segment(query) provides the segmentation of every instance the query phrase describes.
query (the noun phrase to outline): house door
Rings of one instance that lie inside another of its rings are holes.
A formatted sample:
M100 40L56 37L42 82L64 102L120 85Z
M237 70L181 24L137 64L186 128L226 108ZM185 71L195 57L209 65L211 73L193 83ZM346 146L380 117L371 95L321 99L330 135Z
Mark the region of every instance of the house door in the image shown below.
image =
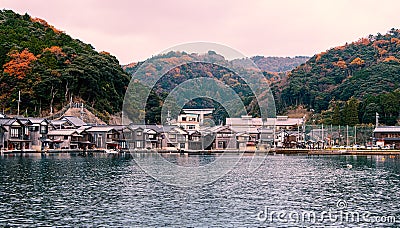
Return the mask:
M218 144L218 149L226 149L226 142L224 141L219 141Z

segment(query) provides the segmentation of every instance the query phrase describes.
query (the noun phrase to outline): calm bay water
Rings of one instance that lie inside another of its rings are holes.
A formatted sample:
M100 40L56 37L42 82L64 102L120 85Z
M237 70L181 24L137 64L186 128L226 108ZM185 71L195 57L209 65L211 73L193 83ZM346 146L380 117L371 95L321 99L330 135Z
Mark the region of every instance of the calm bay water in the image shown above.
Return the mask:
M400 226L400 157L376 156L267 156L261 166L253 172L245 168L252 158L245 155L231 172L214 182L200 187L183 188L167 185L149 176L137 166L133 159L125 157L99 155L84 157L65 155L51 155L44 157L37 155L14 156L0 157L0 226L115 226L138 227L193 227L216 226L230 227L279 226L356 226ZM211 156L168 155L167 160L183 165L205 164L219 158ZM312 212L317 216L317 220L302 220L293 215ZM352 220L342 215L348 212L367 215L367 219ZM323 212L330 212L337 216L328 218L320 219ZM279 213L283 214L280 219L276 217ZM339 212L342 217L338 219ZM233 165L227 162L227 166Z

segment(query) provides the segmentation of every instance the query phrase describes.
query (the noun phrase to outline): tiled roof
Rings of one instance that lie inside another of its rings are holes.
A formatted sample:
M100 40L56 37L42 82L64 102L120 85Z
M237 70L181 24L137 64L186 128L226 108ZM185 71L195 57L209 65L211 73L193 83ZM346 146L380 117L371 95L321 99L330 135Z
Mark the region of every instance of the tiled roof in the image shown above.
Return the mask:
M16 119L8 118L0 118L0 125L11 125L15 120L16 122Z
M47 121L43 118L28 118L31 123L34 124L40 124L44 121Z
M261 126L262 124L262 119L260 118L226 118L226 125L233 126L240 126L238 125L245 126Z
M66 120L72 124L73 125L77 127L83 126L88 124L85 123L85 122L77 117L73 116L66 116L61 119L62 120Z
M231 126L246 126L253 127L251 126L259 127L263 125L263 122L261 118L226 118L226 125ZM264 123L264 125L271 126L275 125L278 126L290 126L299 125L303 123L303 119L301 118L289 118L279 117L277 118L268 118Z
M86 130L88 132L108 132L114 130L114 128L109 126L95 126L97 127L92 127Z
M400 126L386 126L384 127L379 127L375 128L373 132L376 133L384 133L389 132L387 133L394 132L400 132Z
M66 123L68 121L64 120L52 120L49 122L53 125L62 125Z
M59 129L57 130L53 130L48 132L48 136L67 136L75 134L78 134L76 130L74 129Z

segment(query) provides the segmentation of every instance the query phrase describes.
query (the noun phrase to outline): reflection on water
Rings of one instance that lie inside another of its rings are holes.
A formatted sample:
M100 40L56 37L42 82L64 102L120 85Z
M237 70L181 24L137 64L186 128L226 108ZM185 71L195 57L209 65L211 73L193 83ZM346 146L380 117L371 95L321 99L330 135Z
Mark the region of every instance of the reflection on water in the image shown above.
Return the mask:
M400 158L385 156L268 156L262 165L253 172L246 169L251 157L243 157L236 168L225 176L211 184L199 187L183 188L168 186L146 175L135 163L133 159L118 156L96 155L84 157L58 154L43 157L39 155L7 156L0 157L0 226L130 226L149 227L172 226L179 227L196 226L233 226L237 227L250 226L312 226L316 225L351 226L400 226ZM334 209L338 200L346 201L346 211L367 211L374 215L393 215L397 218L396 223L369 223L365 222L347 224L323 221L319 224L309 223L302 224L279 221L272 221L259 222L256 215L267 207L269 211L313 211L317 213ZM215 156L193 156L168 154L163 156L168 160L183 166L197 166L207 164L219 158ZM353 168L348 168L347 164L351 164Z
M213 162L221 155L218 154L214 154L206 156L196 156L185 154L164 153L160 155L168 162L181 166L188 167L195 167L204 166Z

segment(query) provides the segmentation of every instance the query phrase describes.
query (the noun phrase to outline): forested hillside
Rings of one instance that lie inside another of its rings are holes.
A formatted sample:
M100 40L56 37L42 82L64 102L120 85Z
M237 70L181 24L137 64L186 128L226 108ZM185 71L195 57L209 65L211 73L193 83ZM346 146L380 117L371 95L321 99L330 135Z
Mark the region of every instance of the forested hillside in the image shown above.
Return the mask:
M175 63L179 66L169 71L153 86L152 91L161 99L156 103L156 99L152 99L151 106L146 107L148 111L147 121L160 123L160 107L157 103L162 103L172 90L182 83L191 79L202 77L214 78L229 86L239 95L247 109L247 112L255 116L260 116L257 104L254 100L254 96L251 91L248 85L239 77L238 72L233 72L229 69L216 64L206 63L214 61L223 63L222 65L228 66L233 64L241 66L243 70L247 70L249 72L258 70L253 66L245 66L245 61L235 60L230 62L220 55L211 50L204 55L194 54L190 54L183 52L172 52L152 57L152 64L146 66L146 75L141 75L137 80L146 84L149 80L151 81L158 70ZM210 99L196 99L186 104L185 108L201 108L212 107L216 109L214 116L218 122L224 121L227 114L222 106ZM142 63L125 65L124 68L128 73L133 74ZM183 60L194 61L192 63L181 65L179 63ZM267 77L275 77L275 75L271 74ZM194 90L199 88L190 88Z
M64 32L58 30L41 19L33 18L27 14L19 15L10 10L2 10L0 16L0 108L8 114L16 114L17 110L18 91L21 91L21 114L32 116L45 115L58 110L72 99L82 101L106 115L121 111L124 93L130 77L123 71L115 57L106 52L96 52L92 46L72 38Z
M370 35L366 38L362 38L355 42L330 49L314 56L308 61L290 72L287 77L272 86L280 113L302 104L316 113L322 113L320 122L340 124L374 123L376 111L380 114L382 123L390 125L396 124L396 120L399 116L400 94L399 88L400 76L400 35L399 30L393 29L386 34Z
M255 57L251 57L251 58L255 63L262 71L271 72L284 72L289 71L306 62L310 57L305 56L285 57L271 57L257 56L253 56Z

